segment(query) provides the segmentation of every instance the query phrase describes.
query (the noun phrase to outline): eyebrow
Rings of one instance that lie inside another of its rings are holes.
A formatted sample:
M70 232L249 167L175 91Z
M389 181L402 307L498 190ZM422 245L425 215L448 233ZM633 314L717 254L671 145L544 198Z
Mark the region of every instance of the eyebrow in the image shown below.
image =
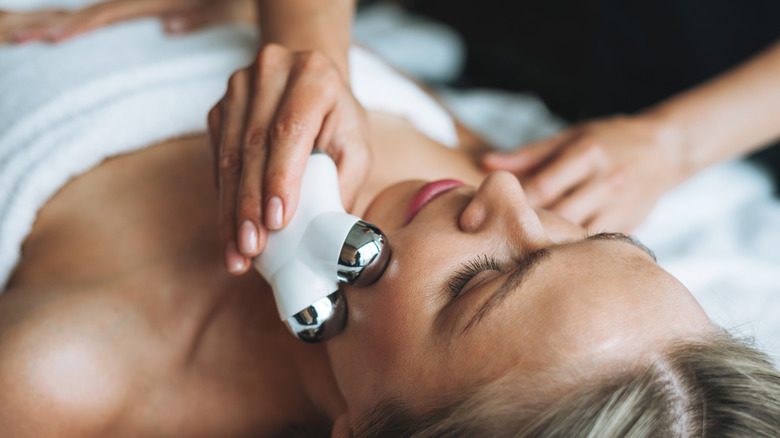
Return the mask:
M510 293L520 288L519 287L532 271L539 267L544 261L548 259L552 253L551 248L542 248L532 252L525 257L510 274L506 280L482 305L461 331L461 335L485 317L488 312L496 307L508 297ZM655 254L643 244L633 237L620 233L598 233L600 234L591 235L580 241L613 240L628 243L641 250L649 256L653 261L657 261ZM560 247L562 245L557 245L552 248Z

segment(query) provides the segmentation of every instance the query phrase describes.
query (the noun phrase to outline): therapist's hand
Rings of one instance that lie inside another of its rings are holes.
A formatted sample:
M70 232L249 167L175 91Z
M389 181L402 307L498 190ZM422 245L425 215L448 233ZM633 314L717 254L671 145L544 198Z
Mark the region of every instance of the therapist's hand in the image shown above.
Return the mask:
M256 5L253 0L109 0L91 5L78 10L44 9L27 12L0 11L0 42L21 43L36 41L59 42L69 38L120 22L145 17L162 17L166 32L174 34L186 33L211 24L229 21L257 22Z
M262 48L252 65L235 73L230 79L225 97L209 112L209 129L214 152L219 199L220 231L225 250L226 267L230 273L239 274L249 269L251 257L258 255L264 247L268 229L278 230L290 221L297 207L302 176L313 146L322 149L333 158L338 168L340 190L345 207L350 207L372 164L368 142L368 124L366 115L330 58L317 52L293 52L280 45L270 44Z
M538 207L547 208L594 231L614 231L631 232L643 222L660 196L689 176L679 136L651 120L638 117L616 116L577 125L553 137L530 144L518 151L508 154L491 153L484 157L483 166L488 170L507 170L518 176L531 203Z

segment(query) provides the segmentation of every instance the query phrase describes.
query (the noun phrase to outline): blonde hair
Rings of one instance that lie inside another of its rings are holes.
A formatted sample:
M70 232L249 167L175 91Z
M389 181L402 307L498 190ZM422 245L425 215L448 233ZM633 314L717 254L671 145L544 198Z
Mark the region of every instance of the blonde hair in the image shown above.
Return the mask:
M503 378L467 393L458 399L421 414L414 412L403 402L393 400L383 404L366 416L358 429L357 437L431 438L436 437L583 437L777 437L780 430L780 375L766 355L751 347L748 341L734 338L723 330L700 341L672 344L655 360L643 366L625 368L615 375L582 384L559 399L539 406L529 405L517 387Z

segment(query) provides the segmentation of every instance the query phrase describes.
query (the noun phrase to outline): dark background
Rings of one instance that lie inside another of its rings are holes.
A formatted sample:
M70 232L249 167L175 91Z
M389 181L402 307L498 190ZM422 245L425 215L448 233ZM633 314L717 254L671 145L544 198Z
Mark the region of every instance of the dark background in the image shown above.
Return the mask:
M449 25L459 31L467 44L467 60L464 72L452 85L458 87L486 86L516 91L533 91L557 114L572 122L617 113L633 113L704 81L748 59L780 38L780 0L549 0L545 1L459 0L407 0L403 2L408 9ZM760 160L773 166L776 178L780 173L780 147L776 146L757 155Z

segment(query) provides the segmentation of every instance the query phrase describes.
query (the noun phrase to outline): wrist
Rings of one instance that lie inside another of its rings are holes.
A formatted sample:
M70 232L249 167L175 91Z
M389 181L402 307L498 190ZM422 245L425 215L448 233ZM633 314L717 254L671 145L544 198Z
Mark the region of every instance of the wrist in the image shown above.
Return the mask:
M263 44L276 43L296 52L303 51L318 51L333 62L345 82L349 84L348 50L351 44L351 24L353 19L355 4L354 0L259 0L261 40Z
M704 167L699 161L693 150L693 142L687 132L684 125L664 111L657 109L649 109L638 114L634 117L648 126L652 133L655 143L661 152L666 156L676 175L678 184L699 171Z

